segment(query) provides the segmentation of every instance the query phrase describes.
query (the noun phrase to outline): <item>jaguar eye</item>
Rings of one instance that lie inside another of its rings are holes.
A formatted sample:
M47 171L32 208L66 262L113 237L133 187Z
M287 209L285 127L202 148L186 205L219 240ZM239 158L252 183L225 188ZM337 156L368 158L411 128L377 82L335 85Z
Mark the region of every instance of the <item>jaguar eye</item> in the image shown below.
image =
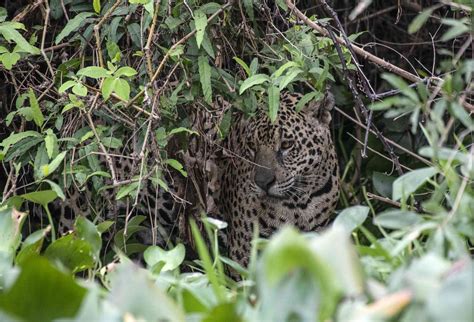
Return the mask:
M282 141L280 147L281 150L289 150L292 146L293 148L294 142L295 141L289 141L290 140L286 141Z

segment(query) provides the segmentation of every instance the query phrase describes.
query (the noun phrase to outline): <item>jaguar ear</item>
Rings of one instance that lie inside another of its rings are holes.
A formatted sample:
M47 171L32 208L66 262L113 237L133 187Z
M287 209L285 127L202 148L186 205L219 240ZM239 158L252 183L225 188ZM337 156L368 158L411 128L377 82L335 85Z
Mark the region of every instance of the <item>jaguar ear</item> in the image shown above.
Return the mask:
M335 102L334 95L330 91L328 87L325 91L324 95L321 99L311 101L307 105L303 110L305 113L309 114L317 119L324 124L329 124L332 118L331 115L331 110L335 107Z

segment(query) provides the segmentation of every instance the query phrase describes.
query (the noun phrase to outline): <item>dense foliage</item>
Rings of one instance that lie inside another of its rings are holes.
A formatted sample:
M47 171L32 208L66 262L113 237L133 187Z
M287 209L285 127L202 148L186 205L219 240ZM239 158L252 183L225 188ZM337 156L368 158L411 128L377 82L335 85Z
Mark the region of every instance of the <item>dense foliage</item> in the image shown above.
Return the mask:
M360 1L357 6L348 8L345 1L292 2L243 0L226 2L146 0L51 0L7 2L0 10L0 179L2 195L0 206L0 320L5 321L158 321L350 321L473 321L474 167L473 129L474 51L470 1L425 2L424 7L407 1L393 5L383 1ZM320 98L329 86L337 98L332 128L340 159L343 185L338 211L332 224L323 232L302 234L287 226L268 241L255 237L250 266L242 269L221 254L217 234L226 224L212 218L212 198L202 192L214 187L208 176L209 148L221 142L232 123L232 109L219 109L221 97L249 116L262 107L273 120L277 114L281 90L304 92L303 103ZM170 242L168 249L144 243L141 233L156 228L157 209L145 213L137 207L138 196L149 187L176 192L175 201L183 204L182 222L176 232L179 242ZM63 212L77 191L87 197L86 212ZM124 202L126 211L110 215L104 205L108 199ZM112 163L132 159L133 166L126 174L115 173ZM229 279L227 265L241 272L242 281ZM213 128L217 136L208 136L197 129ZM201 119L203 110L212 112L213 120Z

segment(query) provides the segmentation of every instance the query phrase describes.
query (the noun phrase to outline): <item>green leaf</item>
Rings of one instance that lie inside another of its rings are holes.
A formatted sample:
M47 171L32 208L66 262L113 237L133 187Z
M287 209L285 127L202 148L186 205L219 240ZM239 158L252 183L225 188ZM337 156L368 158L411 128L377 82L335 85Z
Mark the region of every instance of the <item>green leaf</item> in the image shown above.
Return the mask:
M77 73L77 75L82 76L84 76L96 79L107 77L111 77L107 69L97 66L90 66L80 69Z
M42 126L44 122L44 117L42 112L39 106L39 104L34 93L32 89L30 89L28 93L29 100L30 102L33 119L33 120L38 127Z
M336 218L332 226L336 226L344 228L346 231L351 232L364 223L367 217L369 212L369 208L365 206L353 206L343 210Z
M86 290L75 282L73 277L62 272L53 267L46 259L39 257L32 257L25 261L21 267L21 272L13 285L7 290L0 294L0 310L11 314L25 321L50 321L61 318L73 318L79 309L86 292Z
M183 165L178 161L174 159L168 159L164 162L169 165L173 168L180 172L184 177L187 177L187 172L183 169Z
M271 121L273 124L277 118L280 102L280 93L279 88L274 85L271 85L268 90L268 95L269 109L268 114Z
M2 154L6 155L11 146L15 144L28 137L42 137L38 132L34 131L25 131L23 132L10 134L10 136L2 141L0 144L3 148Z
M393 182L393 192L392 199L396 201L400 199L405 200L429 179L439 171L433 167L428 167L419 169L409 172L398 178Z
M248 78L244 81L242 83L240 87L239 94L240 95L246 90L251 87L257 85L270 81L270 77L265 74L257 74Z
M41 191L37 191L21 195L19 195L19 197L37 204L41 205L45 207L51 202L55 200L57 196L56 192L52 190L43 190Z
M39 49L29 44L28 41L15 29L24 29L24 25L20 23L8 21L9 22L4 22L0 24L0 33L8 42L13 41L16 43L20 50L15 50L17 51L26 52L35 55L40 53Z
M207 18L203 11L198 10L194 12L194 21L196 29L196 42L199 49L203 40L205 31L207 24Z
M137 74L137 71L131 67L126 66L118 69L114 74L115 77L119 77L124 76L129 77L133 76Z
M284 64L275 71L271 76L274 80L275 79L281 76L288 68L293 67L299 67L299 64L293 61L288 61L288 62Z
M195 131L191 130L187 128L181 127L177 127L179 128L173 128L167 135L167 136L171 136L178 133L186 132L190 134L199 135L199 133Z
M386 211L378 215L374 219L374 224L379 225L385 228L392 229L397 229L410 228L418 224L423 222L425 220L421 216L415 213L409 211L399 210L392 210L390 211Z
M211 68L208 62L208 58L204 56L200 55L198 59L198 66L200 78L201 85L204 97L204 99L208 104L212 104L212 97L211 74Z
M43 181L47 183L48 183L53 191L57 194L58 197L64 201L66 200L64 193L62 189L59 185L54 182L47 179Z
M51 129L48 129L46 132L45 142L45 146L49 159L50 159L57 153L58 149L58 140L56 136Z
M6 259L10 264L13 260L15 253L21 242L21 233L23 224L27 214L20 212L13 208L5 208L0 211L0 260ZM2 279L0 277L0 282Z
M325 95L321 92L315 91L306 94L302 97L300 99L296 105L295 109L296 109L297 112L300 112L307 104L308 103L313 100L318 100L320 99Z
M284 89L290 83L301 73L303 72L301 69L297 68L293 68L280 80L279 85L279 89L280 91Z
M244 61L239 58L235 56L235 57L232 58L245 70L245 71L247 75L247 76L251 76L251 72L249 67Z
M67 153L67 151L62 151L64 152L59 153L50 163L41 167L43 178L48 176L56 170L61 164L63 160Z
M126 80L120 78L116 78L114 81L114 86L113 90L116 94L117 96L126 101L130 98L130 86Z
M88 242L90 245L94 254L94 261L98 260L97 256L99 255L102 246L102 242L101 235L97 227L93 223L83 216L78 216L75 222L74 227L75 232L77 235L77 237Z
M397 178L386 175L386 174L374 171L372 175L372 181L376 192L385 197L390 198L392 195L392 188L393 182Z
M68 80L70 81L67 81L60 86L58 90L58 93L61 94L68 90L70 88L77 84L77 82L72 80Z
M154 268L158 264L162 270L159 271L166 271L173 270L179 267L183 261L185 257L185 248L183 244L179 244L171 250L167 251L157 246L151 246L147 248L143 255L145 261L150 269L155 272Z
M397 89L401 91L404 95L408 97L414 102L419 102L419 98L417 93L414 89L409 87L407 83L400 77L392 74L385 73L381 75L383 79L384 79L390 84Z
M136 192L139 186L139 182L138 181L127 185L122 186L117 193L116 198L116 200L119 200L125 197L130 195L133 196Z
M57 35L55 40L55 44L59 44L64 38L84 25L87 21L86 19L94 15L94 13L90 12L81 12L72 19L71 18L61 32Z
M101 10L101 4L100 0L93 0L93 8L96 13L99 14Z
M432 13L437 7L431 7L424 10L419 14L416 17L409 25L408 28L408 34L412 34L418 31L425 23L431 15Z
M453 26L447 30L442 36L440 40L443 41L447 41L455 38L461 35L470 31L470 29L468 26L469 22L465 20L447 19L443 19L441 20L443 24Z
M6 52L8 53L1 54L0 57L0 61L7 70L11 70L13 66L14 65L15 65L20 58L21 56L17 53L12 53Z
M81 83L76 83L72 88L72 92L77 95L82 97L86 96L88 91L86 86Z
M104 100L107 100L110 96L112 93L114 89L116 80L118 78L111 77L107 77L103 82L101 90Z
M30 258L37 256L40 252L44 242L45 237L46 237L50 230L50 228L48 227L43 229L38 230L28 236L23 242L21 246L21 250L18 253L15 259L16 265L21 265L25 262Z
M94 255L92 247L90 243L78 237L74 234L70 234L58 239L49 245L44 254L50 261L58 261L73 273L79 272L94 267Z

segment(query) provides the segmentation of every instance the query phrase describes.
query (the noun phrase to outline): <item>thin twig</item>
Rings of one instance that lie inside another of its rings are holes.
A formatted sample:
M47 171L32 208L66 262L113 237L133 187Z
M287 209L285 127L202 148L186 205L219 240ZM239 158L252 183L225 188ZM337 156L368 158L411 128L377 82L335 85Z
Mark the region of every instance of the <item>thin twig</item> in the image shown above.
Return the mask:
M122 0L115 0L117 1L113 5L93 28L96 41L98 58L99 58L99 66L104 68L104 64L100 42L100 34L99 32L101 27L107 20L115 10L120 4Z
M50 61L45 52L44 48L46 36L46 33L48 28L50 13L50 8L47 0L44 1L45 9L45 21L44 23L42 36L40 50L42 55L45 60L48 67L48 69L52 77L53 80L55 76L55 74Z

